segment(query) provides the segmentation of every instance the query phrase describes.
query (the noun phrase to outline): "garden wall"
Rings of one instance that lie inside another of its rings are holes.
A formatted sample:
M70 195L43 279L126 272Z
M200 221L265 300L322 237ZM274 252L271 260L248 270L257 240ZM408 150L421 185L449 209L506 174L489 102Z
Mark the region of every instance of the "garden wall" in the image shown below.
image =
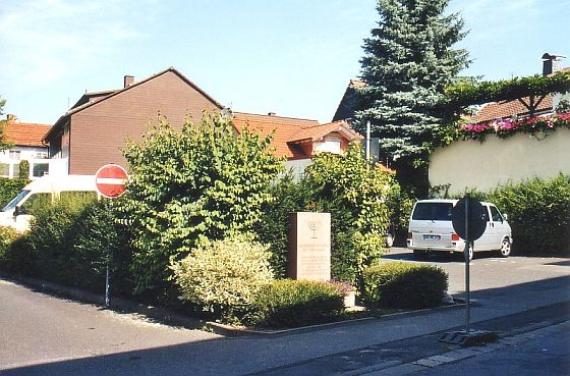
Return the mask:
M449 194L462 193L467 190L476 189L480 191L490 191L499 185L503 185L510 182L515 183L534 177L545 179L554 177L560 173L570 174L570 129L560 128L544 137L536 135L518 134L506 139L502 139L494 135L488 135L483 143L475 140L458 141L448 146L434 151L430 157L429 174L430 184L435 187L450 184Z

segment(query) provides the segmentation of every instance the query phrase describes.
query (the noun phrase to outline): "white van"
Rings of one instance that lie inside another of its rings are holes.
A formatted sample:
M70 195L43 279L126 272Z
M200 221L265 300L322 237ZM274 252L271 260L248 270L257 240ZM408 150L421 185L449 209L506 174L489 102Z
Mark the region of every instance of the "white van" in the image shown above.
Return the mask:
M54 176L47 175L29 183L4 207L0 213L0 226L12 227L18 231L23 232L29 229L33 217L29 212L31 207L41 201L52 201L63 198L67 195L87 195L97 199L97 193L95 180L95 176L91 175L76 175Z
M439 252L460 253L464 251L465 243L454 231L451 219L452 209L459 200L432 199L417 201L413 208L409 224L407 247L413 250L415 257L423 256L428 252ZM494 204L483 202L487 224L484 234L474 242L474 251L499 251L501 256L507 257L511 254L512 237L511 228L507 221ZM473 259L473 253L471 249L469 258Z

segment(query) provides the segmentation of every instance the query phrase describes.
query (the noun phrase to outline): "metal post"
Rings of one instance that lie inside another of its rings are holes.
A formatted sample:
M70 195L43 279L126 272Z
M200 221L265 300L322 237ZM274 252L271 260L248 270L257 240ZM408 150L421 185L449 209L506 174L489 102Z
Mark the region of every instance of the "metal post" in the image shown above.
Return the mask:
M109 294L110 282L109 263L109 248L107 248L107 252L106 271L106 279L105 298L105 306L108 307L109 307L109 301L110 299Z
M366 160L370 160L370 148L371 138L370 140L371 126L370 121L367 121L366 128Z
M464 253L465 261L465 275L466 297L466 306L465 329L466 335L469 335L470 329L470 270L469 249L472 244L471 243L469 233L469 223L470 215L469 211L470 201L468 194L466 197L465 204L465 249Z

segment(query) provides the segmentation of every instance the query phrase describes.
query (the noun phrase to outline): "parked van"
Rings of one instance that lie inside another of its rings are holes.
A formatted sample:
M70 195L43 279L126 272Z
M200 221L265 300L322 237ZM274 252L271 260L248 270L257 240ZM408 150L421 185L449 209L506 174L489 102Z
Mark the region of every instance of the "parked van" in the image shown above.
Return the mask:
M407 247L413 250L415 257L423 256L428 252L439 252L460 253L464 252L465 243L454 231L451 218L453 208L459 200L430 199L432 200L421 200L415 203L410 219L407 243ZM474 242L474 251L499 251L501 256L508 257L511 252L512 238L511 227L495 205L491 203L483 202L487 224L484 234ZM469 258L473 259L473 253L471 249Z
M18 231L23 232L29 229L31 221L33 217L30 213L30 209L42 202L52 202L58 199L73 196L91 196L97 199L97 193L94 175L76 175L54 176L47 175L29 183L4 207L0 213L0 226L12 227Z

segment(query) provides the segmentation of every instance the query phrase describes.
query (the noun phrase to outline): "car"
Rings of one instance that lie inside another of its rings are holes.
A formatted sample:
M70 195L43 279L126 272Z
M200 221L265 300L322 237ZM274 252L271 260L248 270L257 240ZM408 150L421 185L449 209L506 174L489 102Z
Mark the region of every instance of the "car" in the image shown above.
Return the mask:
M413 250L414 256L419 257L425 256L429 252L464 253L465 243L453 229L452 220L452 209L459 200L441 199L418 200L413 208L409 223L407 242L407 248ZM484 218L487 223L485 231L481 237L474 242L474 247L470 248L469 259L473 258L474 252L491 251L498 251L502 257L510 257L513 241L511 228L506 218L493 203L482 202L485 212Z

